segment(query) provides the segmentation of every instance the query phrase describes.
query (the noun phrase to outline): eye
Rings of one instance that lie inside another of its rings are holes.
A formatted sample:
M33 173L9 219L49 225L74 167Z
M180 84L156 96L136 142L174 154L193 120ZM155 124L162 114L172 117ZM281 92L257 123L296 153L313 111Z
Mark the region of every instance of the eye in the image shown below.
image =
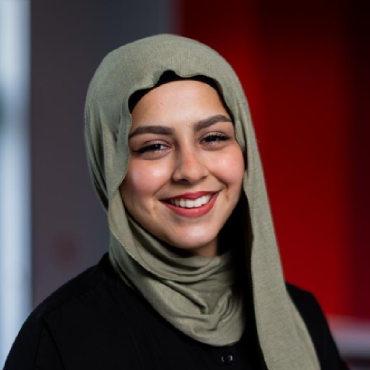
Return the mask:
M166 149L167 147L166 145L158 143L153 143L155 144L152 144L145 146L141 148L136 151L137 153L142 154L148 152L159 152Z
M224 134L220 133L212 133L203 138L202 141L208 144L213 144L226 141L230 139L230 137Z

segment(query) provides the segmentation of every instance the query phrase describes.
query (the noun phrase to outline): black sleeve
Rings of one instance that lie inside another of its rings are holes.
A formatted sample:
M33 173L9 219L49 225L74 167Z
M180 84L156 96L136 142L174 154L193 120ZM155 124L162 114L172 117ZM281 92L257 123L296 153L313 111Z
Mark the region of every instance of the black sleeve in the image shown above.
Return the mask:
M307 327L310 334L320 362L321 370L348 370L346 363L342 360L323 312L316 298L310 293L302 290L294 286L287 284L288 291L293 301L301 315Z
M65 370L64 366L63 366L56 346L47 327L43 321L35 323L29 318L23 326L16 339L6 360L4 370Z

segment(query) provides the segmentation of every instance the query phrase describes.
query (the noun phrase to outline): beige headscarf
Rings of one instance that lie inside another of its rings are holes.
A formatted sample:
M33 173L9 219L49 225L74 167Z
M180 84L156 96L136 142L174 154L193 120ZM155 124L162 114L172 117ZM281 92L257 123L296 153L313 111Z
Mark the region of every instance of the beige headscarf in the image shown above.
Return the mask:
M239 230L246 250L244 265L249 272L257 331L266 366L271 370L316 370L320 368L312 342L304 323L286 291L265 185L262 168L248 106L241 84L231 66L214 50L196 41L173 35L157 35L128 44L110 53L103 61L94 75L88 91L85 115L85 134L89 165L97 192L108 213L111 236L109 256L113 266L127 284L141 293L162 316L187 335L201 342L217 346L230 345L239 340L245 327L242 299L237 286L230 251L214 258L208 258L197 256L184 258L179 256L150 234L127 214L120 195L119 187L126 175L129 159L128 134L132 123L127 101L134 92L155 86L164 71L174 71L179 77L207 76L216 82L227 106L233 115L236 138L245 155L247 168L243 182L245 212L250 218L243 220L249 231Z

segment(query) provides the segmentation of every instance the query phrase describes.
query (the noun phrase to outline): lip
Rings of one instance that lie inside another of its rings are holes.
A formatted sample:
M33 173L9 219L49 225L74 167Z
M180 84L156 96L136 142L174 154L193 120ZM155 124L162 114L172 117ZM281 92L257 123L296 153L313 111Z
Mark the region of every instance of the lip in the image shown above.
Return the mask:
M217 193L214 191L200 191L196 192L190 192L179 195L161 200L166 202L168 201L181 198L186 199L192 200L197 199L205 195L213 194Z
M182 198L187 194L197 194L204 193L201 195L196 196L198 197L192 199L196 199L203 195L212 194L213 194L209 202L200 207L196 208L184 208L178 207L170 203L163 202L164 205L176 214L184 217L195 218L203 216L210 212L214 205L217 199L219 192L213 193L215 192L199 192L195 193L187 193L182 195L175 198L168 198L171 199ZM191 199L191 198L187 198L187 199Z

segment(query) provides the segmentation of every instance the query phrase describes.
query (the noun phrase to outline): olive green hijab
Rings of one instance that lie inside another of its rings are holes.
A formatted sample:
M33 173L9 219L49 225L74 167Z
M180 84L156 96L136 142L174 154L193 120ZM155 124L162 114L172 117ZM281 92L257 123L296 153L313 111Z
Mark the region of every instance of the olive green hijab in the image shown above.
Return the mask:
M142 294L161 315L179 330L198 341L217 346L231 345L240 339L246 326L242 297L238 289L230 251L213 258L199 257L181 257L144 229L126 211L119 192L119 187L126 175L129 159L128 135L132 121L127 101L134 92L155 86L164 72L173 70L179 77L207 76L216 82L227 106L233 117L236 138L245 155L246 167L243 183L245 212L250 218L242 220L250 231L239 230L246 251L244 265L250 276L253 301L258 338L267 367L271 370L318 370L319 366L316 354L305 324L286 291L265 185L263 173L247 101L240 83L231 66L214 50L196 41L173 35L157 35L128 44L108 54L95 73L88 91L85 114L85 134L88 160L95 187L104 206L107 210L111 235L109 255L113 266L127 284Z

